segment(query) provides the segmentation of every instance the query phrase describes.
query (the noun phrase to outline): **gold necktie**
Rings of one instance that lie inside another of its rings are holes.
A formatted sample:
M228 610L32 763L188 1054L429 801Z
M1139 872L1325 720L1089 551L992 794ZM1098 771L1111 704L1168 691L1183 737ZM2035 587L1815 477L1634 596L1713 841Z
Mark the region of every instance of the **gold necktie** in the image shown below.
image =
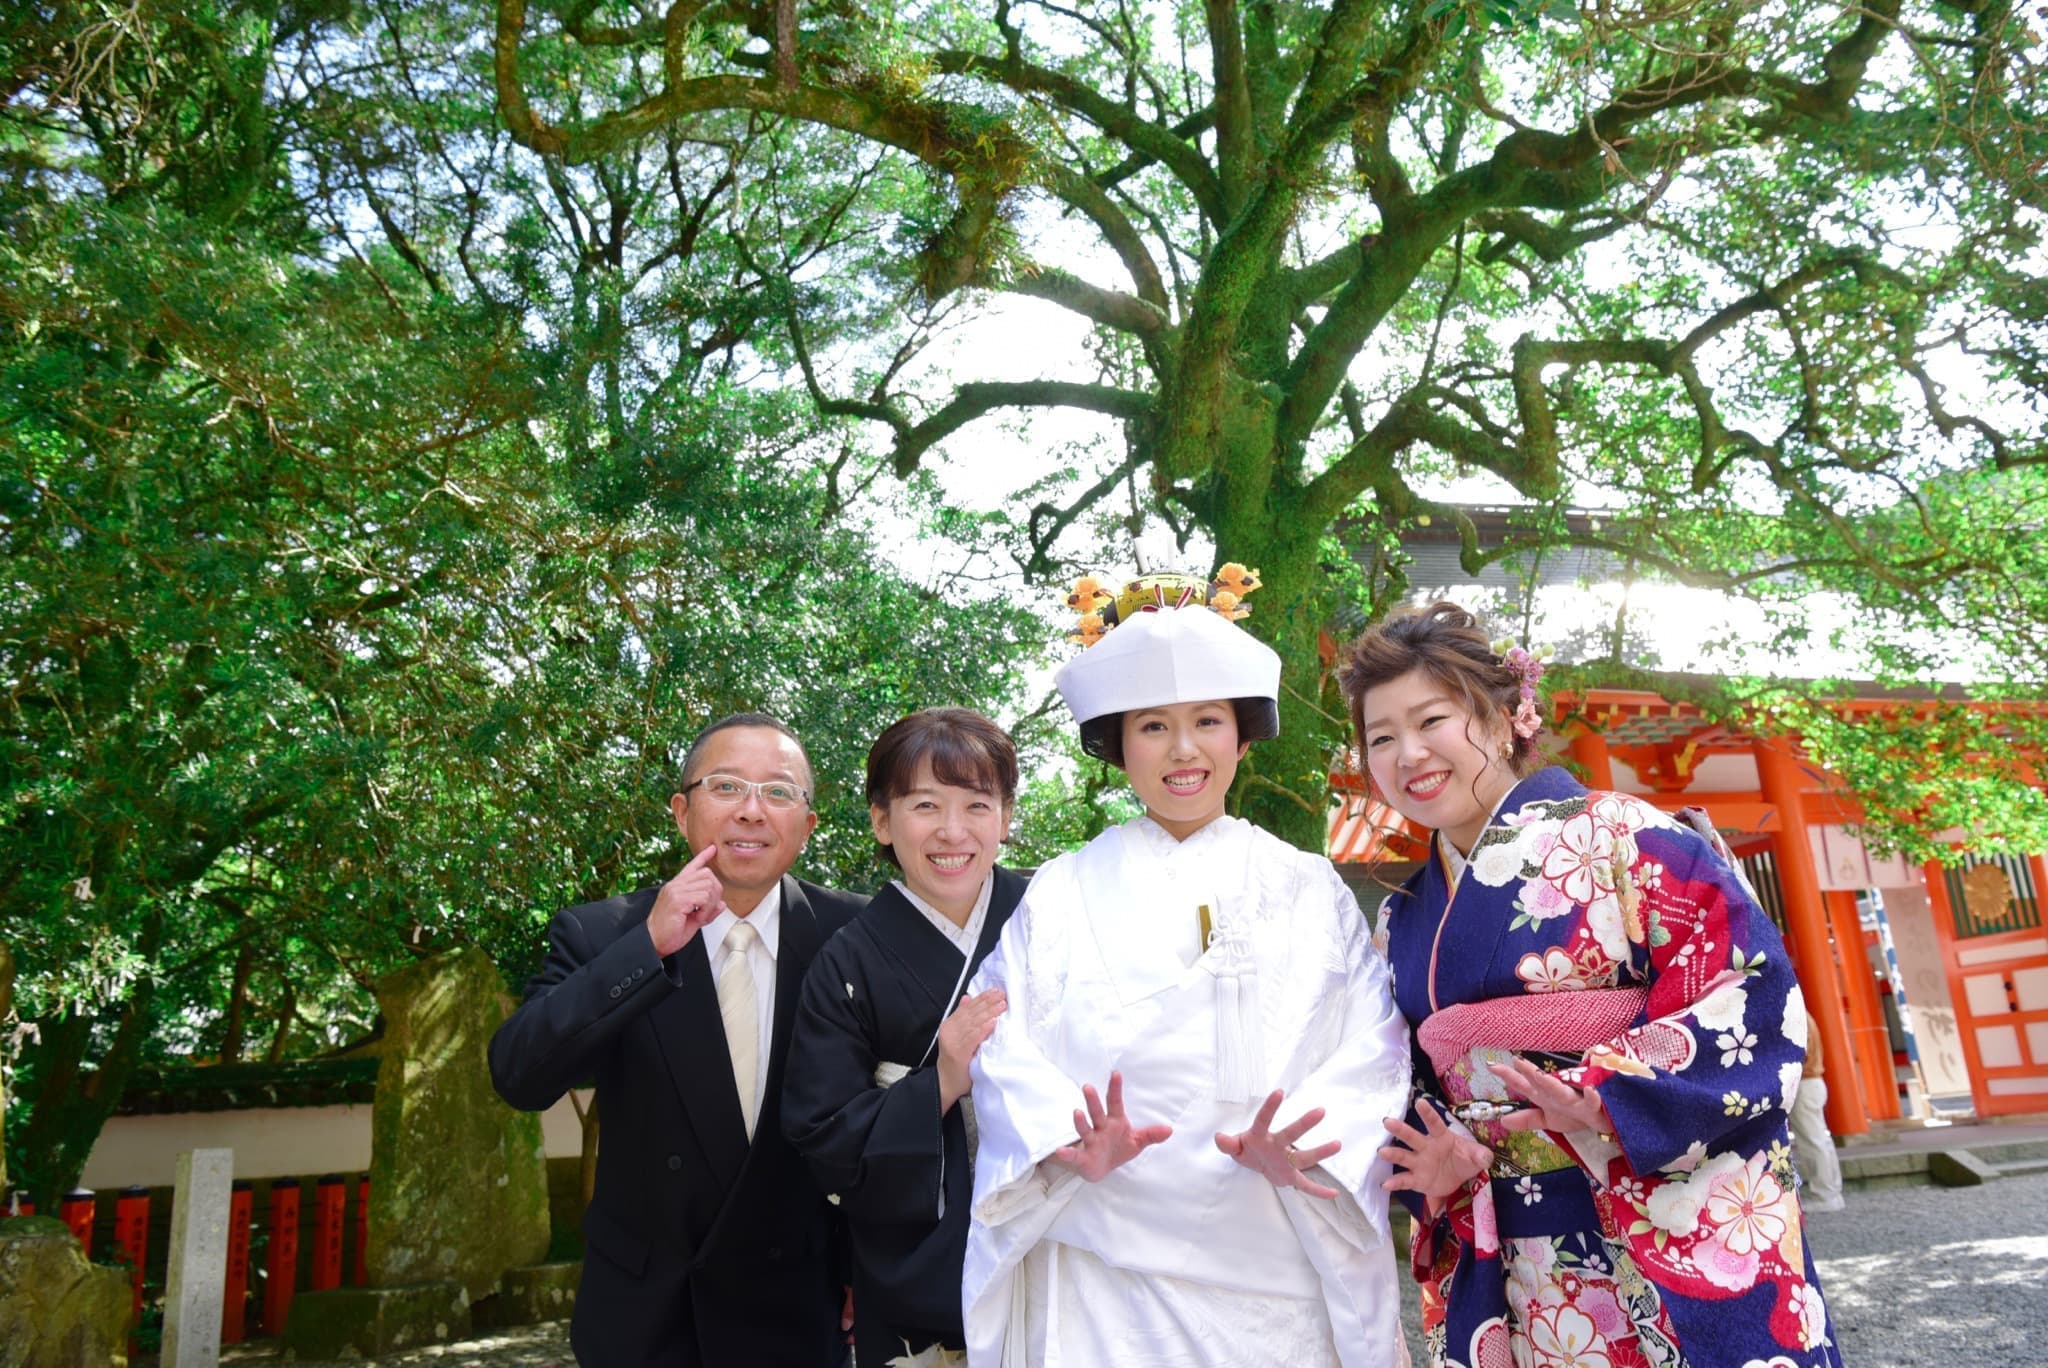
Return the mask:
M725 934L726 959L717 980L716 989L738 1098L747 1135L751 1140L757 1121L756 1080L758 1075L759 1023L755 980L748 952L759 939L759 933L744 921L739 921Z

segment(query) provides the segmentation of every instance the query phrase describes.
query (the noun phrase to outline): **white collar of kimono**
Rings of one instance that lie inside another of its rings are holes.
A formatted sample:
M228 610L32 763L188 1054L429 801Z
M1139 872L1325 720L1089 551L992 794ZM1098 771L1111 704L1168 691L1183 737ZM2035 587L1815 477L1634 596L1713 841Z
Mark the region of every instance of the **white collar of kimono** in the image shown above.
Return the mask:
M1458 850L1455 843L1440 829L1438 847L1442 852L1446 870L1448 886L1452 889L1456 888L1470 862L1469 853ZM1481 829L1481 836L1498 818L1502 806L1519 785L1518 781L1508 788L1495 803ZM1475 849L1479 838L1475 837Z
M1222 815L1183 838L1174 836L1147 813L1123 825L1124 829L1135 833L1145 841L1149 851L1166 858L1203 851L1217 841L1225 838L1234 828L1246 825L1242 820Z
M1180 841L1146 816L1105 832L1080 852L1077 871L1091 929L1107 974L1127 1007L1179 983L1202 954L1198 907L1210 906L1213 927L1221 931L1253 914L1254 887L1250 846L1252 825L1224 815Z
M984 881L974 905L964 925L958 927L944 914L913 891L904 879L893 880L892 884L917 911L957 949L970 958L981 936L992 897L993 877L992 872Z

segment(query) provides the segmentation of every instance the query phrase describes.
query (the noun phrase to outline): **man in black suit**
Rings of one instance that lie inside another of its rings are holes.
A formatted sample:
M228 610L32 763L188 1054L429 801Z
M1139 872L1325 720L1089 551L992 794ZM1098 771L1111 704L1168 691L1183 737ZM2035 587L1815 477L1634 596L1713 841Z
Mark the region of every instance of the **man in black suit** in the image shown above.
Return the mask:
M578 1362L597 1368L725 1368L730 1365L820 1368L844 1361L841 1270L835 1266L834 1211L779 1125L782 1077L800 985L815 951L867 901L787 874L816 824L809 761L796 737L771 717L743 713L713 724L691 746L671 811L694 856L676 877L660 887L560 911L550 925L550 951L522 1006L496 1031L488 1055L497 1092L515 1108L545 1110L571 1088L595 1080L601 1137L594 1195L584 1218L586 1259L571 1327Z

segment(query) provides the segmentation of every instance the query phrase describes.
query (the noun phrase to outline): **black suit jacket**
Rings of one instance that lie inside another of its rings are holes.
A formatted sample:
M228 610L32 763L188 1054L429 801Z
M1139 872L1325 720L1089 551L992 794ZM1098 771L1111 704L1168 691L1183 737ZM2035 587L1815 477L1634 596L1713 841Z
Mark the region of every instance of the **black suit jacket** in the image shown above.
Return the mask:
M841 1272L833 1260L836 1213L781 1130L780 1099L795 1010L806 969L823 942L858 912L867 899L783 877L772 1036L764 1100L751 1144L746 1135L702 936L663 960L644 929L657 888L560 911L551 922L549 953L522 1006L496 1031L488 1051L495 1087L508 1104L543 1111L570 1089L594 1081L601 1132L594 1196L585 1214L586 1258L572 1324L572 1342L580 1362L593 1367L725 1368L726 1364L822 1368L842 1361Z

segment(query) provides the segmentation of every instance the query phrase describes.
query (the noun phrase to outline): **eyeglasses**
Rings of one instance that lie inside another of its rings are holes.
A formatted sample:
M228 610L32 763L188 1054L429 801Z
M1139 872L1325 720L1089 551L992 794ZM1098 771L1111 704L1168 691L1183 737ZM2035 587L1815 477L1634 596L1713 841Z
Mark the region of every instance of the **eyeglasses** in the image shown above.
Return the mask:
M809 793L801 787L786 781L751 782L733 775L711 774L685 785L683 793L701 787L706 798L719 806L736 807L744 803L750 795L758 795L763 806L772 810L784 811L807 805Z

